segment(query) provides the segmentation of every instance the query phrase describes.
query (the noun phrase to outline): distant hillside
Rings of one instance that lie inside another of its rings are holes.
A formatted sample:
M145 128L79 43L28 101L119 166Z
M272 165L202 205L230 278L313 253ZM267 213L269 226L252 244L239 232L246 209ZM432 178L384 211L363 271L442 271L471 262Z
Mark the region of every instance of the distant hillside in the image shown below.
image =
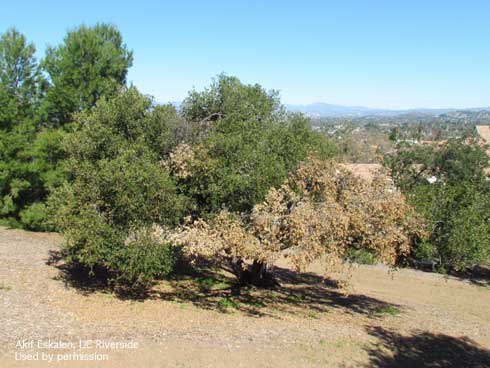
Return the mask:
M490 122L490 109L483 110L483 109L479 110L473 109L474 110L453 111L440 115L439 117L447 121L454 122L461 122L473 124L477 125L482 124L488 125Z
M447 115L450 119L455 118L460 118L466 113L470 118L475 113L480 114L482 118L490 113L486 108L448 109L434 109L430 108L410 109L399 110L381 109L377 109L360 106L347 106L323 103L312 103L314 104L302 105L286 105L286 108L290 111L297 112L301 112L312 117L352 117L375 116L394 116L406 114L425 114L438 116Z
M490 107L482 107L458 109L445 109L427 108L398 110L382 109L378 109L360 106L348 106L324 103L315 103L304 105L297 105L285 104L286 109L292 112L300 112L314 118L337 118L348 117L352 118L377 117L390 117L419 118L435 116L453 122L457 122L464 121L476 124L481 123L485 124L490 122ZM166 102L171 104L177 109L181 109L182 101Z
M290 111L297 112L301 112L308 115L316 117L325 117L348 116L360 116L369 115L377 111L382 111L359 106L347 106L331 104L323 103L313 103L315 104L301 105L286 105L286 108Z

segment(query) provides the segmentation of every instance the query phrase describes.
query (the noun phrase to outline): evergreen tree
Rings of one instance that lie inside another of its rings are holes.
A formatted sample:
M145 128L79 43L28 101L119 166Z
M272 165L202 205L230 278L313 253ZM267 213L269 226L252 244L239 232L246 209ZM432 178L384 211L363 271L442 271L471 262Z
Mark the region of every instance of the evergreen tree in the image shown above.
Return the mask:
M37 168L37 164L32 155L36 138L37 125L36 113L42 96L43 80L35 56L35 48L33 44L26 41L26 37L15 29L8 29L0 39L0 222L12 226L21 226L22 216L32 223L37 221L39 206L29 207L44 195L42 181Z
M125 85L128 68L132 65L133 55L123 42L121 33L114 25L100 23L92 27L81 26L69 32L60 46L48 48L46 56L42 64L49 77L50 87L47 92L44 109L49 122L54 126L63 125L72 120L72 114L93 107L101 96L113 96L121 87Z
M14 28L11 28L4 33L0 39L0 129L11 130L17 125L21 123L27 118L33 118L38 103L40 98L41 74L35 56L35 48L33 44L26 41L26 37Z

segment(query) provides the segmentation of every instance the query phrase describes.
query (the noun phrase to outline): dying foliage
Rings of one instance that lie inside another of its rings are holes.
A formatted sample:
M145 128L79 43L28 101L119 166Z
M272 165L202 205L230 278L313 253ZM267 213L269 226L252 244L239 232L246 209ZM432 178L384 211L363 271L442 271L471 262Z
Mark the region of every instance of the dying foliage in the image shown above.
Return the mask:
M328 272L340 271L341 260L349 247L353 245L359 248L369 249L388 264L395 265L398 259L408 254L414 241L423 236L422 224L403 196L394 187L386 174L380 172L372 182L356 177L333 162L310 158L291 174L281 187L270 189L264 202L255 206L249 214L240 214L223 211L210 221L199 219L183 228L173 239L183 246L183 255L194 262L203 259L231 270L240 278L257 272L263 276L280 256L288 256L299 271L315 260L322 259ZM252 281L260 281L261 276L252 275Z

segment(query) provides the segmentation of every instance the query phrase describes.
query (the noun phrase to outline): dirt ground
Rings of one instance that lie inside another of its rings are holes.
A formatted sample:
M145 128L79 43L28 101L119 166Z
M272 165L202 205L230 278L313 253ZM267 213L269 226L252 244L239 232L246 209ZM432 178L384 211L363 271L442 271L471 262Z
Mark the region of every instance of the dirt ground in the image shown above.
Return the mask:
M490 367L490 288L487 281L464 280L411 270L390 271L384 266L357 266L352 269L351 286L346 293L322 278L320 265L314 265L308 272L297 275L284 262L277 270L281 284L276 290L243 290L239 296L232 294L230 279L203 274L196 278L180 277L159 284L147 296L139 298L112 291L104 286L81 283L74 274L67 271L57 257L57 249L61 239L57 234L40 234L0 228L0 367L286 367Z

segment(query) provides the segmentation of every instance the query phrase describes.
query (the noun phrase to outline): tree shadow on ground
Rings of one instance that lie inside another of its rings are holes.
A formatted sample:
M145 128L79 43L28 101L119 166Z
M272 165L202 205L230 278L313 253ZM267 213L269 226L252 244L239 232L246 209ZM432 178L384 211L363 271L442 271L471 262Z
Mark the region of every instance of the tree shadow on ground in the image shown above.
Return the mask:
M97 277L91 277L90 272L87 268L68 265L64 262L61 252L57 250L49 250L46 262L47 266L52 266L58 269L59 273L54 278L55 280L63 282L66 287L70 287L75 289L83 295L87 295L99 291L106 291L109 287L109 278L105 275L101 275Z
M57 281L63 282L65 287L75 289L81 294L87 296L97 292L114 294L119 298L123 300L143 300L149 297L149 289L145 288L132 288L123 284L117 284L111 281L114 275L104 269L96 267L91 271L89 268L74 264L70 265L64 262L61 252L57 250L50 250L46 264L55 268L60 272L53 278Z
M169 301L174 303L189 304L201 309L214 310L226 313L238 311L251 316L266 316L277 317L282 313L301 315L311 318L319 318L322 314L335 310L339 310L344 313L362 315L371 318L379 318L390 308L397 311L400 307L369 296L345 293L335 282L313 273L301 273L285 268L275 267L275 274L279 285L270 289L251 287L239 287L235 278L228 274L210 269L181 269L167 279L156 283L150 288L134 289L110 282L110 275L96 271L97 277L90 277L87 269L65 265L59 252L51 251L47 264L56 267L59 271L56 279L64 283L67 287L74 288L84 295L89 295L97 292L110 293L121 299L129 299L139 301L154 299Z
M446 273L442 274L448 277L452 277L464 282L468 282L475 285L485 287L490 287L490 264L484 264L475 266L462 271L457 271L453 269L449 269ZM415 269L422 272L433 273L438 273L437 262L426 262L424 265L419 262L418 265L411 264L410 269Z
M478 286L490 287L490 265L481 265L473 268L469 271L465 272L455 273L455 276L462 280L467 281Z
M67 288L72 288L81 294L87 296L96 293L110 293L122 300L143 301L151 298L155 298L155 292L153 289L158 283L158 281L146 287L139 286L135 287L119 282L114 282L115 275L103 268L95 267L91 270L89 268L76 264L67 264L64 260L62 254L59 250L49 250L46 265L54 267L60 272L52 279L62 282ZM214 275L212 272L207 272L185 267L180 268L177 274L171 276L168 280L177 280L181 278L193 278L200 279Z
M154 291L153 297L183 303L191 303L198 308L216 310L220 310L224 312L238 311L255 316L266 316L277 317L278 313L301 315L311 318L319 318L322 314L337 310L349 314L355 314L375 318L381 317L387 309L391 308L398 311L400 307L369 296L357 294L348 294L339 289L334 282L312 273L296 273L288 269L281 268L276 270L276 275L279 286L269 289L250 287L238 288L233 281L220 275L214 275L203 278L191 279L178 279L169 281L166 288Z
M374 347L369 347L368 352L370 359L369 367L404 368L420 367L441 368L462 368L466 367L476 368L490 367L490 351L479 346L469 338L465 337L457 338L442 334L435 334L427 332L421 332L406 336L378 327L373 327L368 329L368 333L378 339L378 344Z

